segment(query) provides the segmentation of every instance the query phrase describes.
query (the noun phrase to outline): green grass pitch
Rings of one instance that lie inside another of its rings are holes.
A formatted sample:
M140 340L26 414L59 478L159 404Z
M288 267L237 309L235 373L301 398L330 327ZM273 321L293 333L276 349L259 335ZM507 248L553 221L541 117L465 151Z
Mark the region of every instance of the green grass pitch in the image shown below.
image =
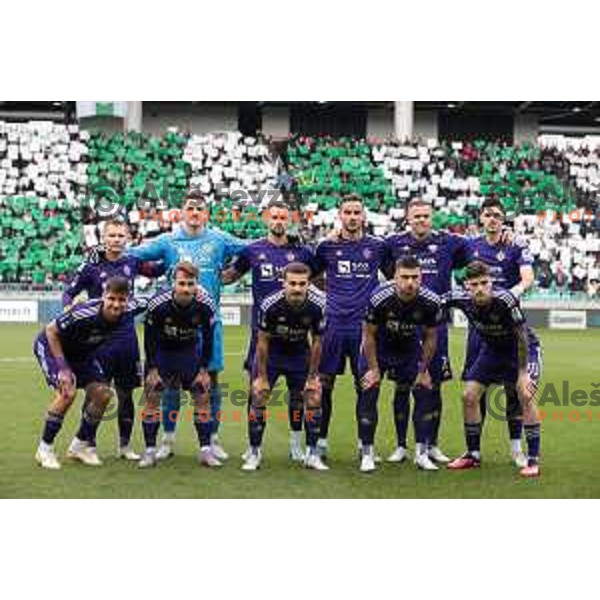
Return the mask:
M600 470L595 467L600 429L600 407L559 407L546 403L547 416L542 425L543 474L540 480L521 480L509 460L509 448L505 423L493 419L486 424L482 445L484 463L480 471L419 473L412 464L383 465L376 473L364 475L357 471L354 396L349 376L340 379L335 393L330 442L330 472L313 472L289 463L287 456L288 426L282 421L270 420L265 437L263 468L254 474L240 471L240 455L246 447L246 428L244 422L224 422L221 436L231 457L223 469L210 471L196 464L196 441L191 422L180 422L175 456L149 472L115 457L117 421L103 423L97 443L105 466L95 469L64 460L61 472L46 472L36 465L33 458L49 394L31 351L35 326L0 325L0 498L286 498L465 498L517 498L600 497ZM544 330L540 332L544 348L544 384L554 383L558 391L568 379L571 392L577 389L590 393L598 377L596 351L600 343L600 331L567 332ZM459 382L455 381L445 387L445 409L442 433L442 448L453 457L463 451L462 425ZM225 337L226 369L222 377L232 391L246 388L241 368L247 335L245 327L227 327ZM381 456L391 452L394 445L390 390L386 388L380 400L380 421L376 445ZM80 395L57 441L57 452L61 457L76 427L81 399ZM459 373L463 355L463 332L454 330L450 336L454 373ZM141 430L136 422L134 446L141 450ZM563 421L551 419L552 410L562 411ZM228 398L223 406L230 417L234 409ZM235 409L245 414L245 407Z

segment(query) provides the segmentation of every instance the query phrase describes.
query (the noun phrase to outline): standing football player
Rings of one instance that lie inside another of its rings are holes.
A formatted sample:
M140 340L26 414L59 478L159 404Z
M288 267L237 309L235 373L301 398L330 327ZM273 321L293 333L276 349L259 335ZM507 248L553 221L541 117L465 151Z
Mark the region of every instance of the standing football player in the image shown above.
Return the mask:
M192 262L199 269L199 284L211 295L216 307L216 319L213 331L212 356L208 368L211 380L210 396L211 406L211 444L214 455L220 460L225 460L228 456L219 441L218 434L222 397L218 377L224 367L223 354L223 327L219 311L221 287L221 272L225 264L241 251L245 244L240 240L222 231L205 226L208 219L208 208L205 197L194 191L188 194L183 204L181 225L172 232L161 235L147 243L130 249L131 254L143 260L162 260L169 272L172 280L175 266L182 261ZM168 418L179 414L180 400L178 390L168 390L162 397L164 438L157 452L157 458L162 459L172 455L175 438L176 418Z
M55 395L48 409L43 432L36 454L36 460L45 469L59 469L61 465L54 454L53 443L63 424L64 418L75 399L77 389L85 389L87 398L78 432L69 449L68 456L79 460L85 464L95 466L102 464L96 453L90 447L90 441L95 439L97 429L105 410L114 395L109 386L110 376L105 373L98 354L104 344L109 344L113 335L122 335L122 328L131 331L130 326L136 316L146 310L147 301L141 298L131 299L128 279L114 276L106 281L101 298L88 301L75 307L47 325L34 341L34 353L42 369L49 387L55 390Z
M211 430L209 397L210 379L208 368L212 351L213 330L215 319L215 304L207 292L198 286L198 269L190 262L179 262L174 269L174 288L157 294L149 301L145 327L146 382L143 428L146 449L139 463L140 468L154 467L157 463L156 439L160 423L160 396L164 388L185 390L190 393L194 410L194 423L200 447L199 462L211 468L223 464L214 455L211 445Z
M293 419L301 419L300 407L304 404L304 421L307 449L303 464L308 468L318 470L328 470L316 450L321 416L320 394L321 388L318 370L321 354L321 337L325 324L325 295L310 285L311 270L303 263L293 262L284 269L283 289L267 297L261 304L258 319L259 332L252 374L253 378L251 395L252 401L248 422L250 450L241 468L246 471L253 471L260 467L262 456L261 447L268 414L268 401L270 392L280 376L285 377L288 390L288 402L296 408L291 414Z
M397 260L406 255L418 257L421 267L422 285L440 296L450 291L451 287L453 270L465 267L471 259L469 240L462 236L432 229L432 205L421 198L414 198L407 205L407 221L410 227L410 231L389 236L386 241L391 259L387 274L391 278ZM442 411L442 384L452 378L448 344L448 326L445 322L438 325L437 334L437 349L431 365L434 428L428 456L437 463L447 463L449 459L438 446L438 440ZM409 399L407 395L396 396L394 403L394 419L397 436L397 448L387 460L396 463L402 462L407 459L406 441L410 412Z
M251 320L250 340L244 366L247 373L251 377L258 330L258 311L261 304L266 297L283 288L282 273L286 266L294 261L305 264L314 270L314 259L311 250L289 237L290 215L287 207L282 201L269 204L267 217L268 231L267 237L252 242L243 248L231 265L222 272L222 281L226 284L233 283L250 270L252 275L252 292L253 304ZM303 461L304 455L301 443L302 419L292 419L292 411L302 409L302 404L295 408L290 402L289 407L290 412L289 419L291 431L289 457L294 461ZM252 402L249 397L248 409ZM248 457L246 452L242 458Z
M433 427L434 399L432 395L432 382L439 378L431 373L432 360L435 354L437 330L443 316L441 298L420 284L422 280L420 261L415 257L408 256L398 260L393 281L382 284L370 296L364 327L363 348L360 360L363 389L359 397L358 410L358 430L363 450L360 467L361 472L369 472L375 470L373 446L378 417L377 405L382 378L387 374L388 378L395 382L394 404L408 404L411 390L415 400L414 416L416 445L415 462L418 468L430 471L439 470L429 456Z
M533 258L527 247L515 240L508 242L503 238L503 226L505 219L505 212L502 204L498 199L488 198L482 204L480 212L480 220L484 230L484 235L471 240L472 257L488 265L493 286L500 289L507 289L518 298L531 288L535 279L533 268ZM511 447L511 457L516 466L523 468L527 463L527 458L521 448L522 427L521 404L513 385L505 389L506 397L507 424ZM469 369L478 356L481 346L481 340L475 328L469 326L463 378L469 373ZM486 409L486 398L482 397L481 401L482 423L485 419Z
M480 401L487 388L494 383L514 387L520 401L528 452L527 462L519 472L525 477L535 477L539 475L540 424L535 405L535 397L541 374L541 352L539 340L527 323L518 300L509 290L493 289L490 268L482 261L473 261L466 269L466 291L451 291L445 298L447 307L461 310L480 337L480 349L464 375L464 428L467 451L464 455L449 463L448 468L456 470L479 468L481 461L480 445L481 431L481 420Z
M341 223L341 229L337 235L321 241L316 248L315 257L316 275L324 271L328 314L327 326L323 338L322 358L320 367L322 386L322 420L318 444L320 456L327 457L329 427L332 414L332 397L337 375L343 374L348 359L354 380L357 407L361 384L358 363L362 333L362 323L370 295L379 283L379 272L388 260L385 241L365 233L366 215L362 199L357 194L349 194L341 200L338 216Z
M110 220L104 223L103 236L103 247L94 260L83 263L66 286L62 298L63 306L67 311L76 303L80 294L85 293L88 299L101 298L106 280L119 275L129 281L130 294L134 294L134 282L137 275L157 277L163 274L164 269L160 263L144 263L135 257L124 253L129 237L129 231L126 223L116 220ZM139 347L134 321L127 321L128 329L118 330L111 338L111 344L104 344L98 357L105 373L113 378L118 404L119 456L129 460L139 460L139 455L129 446L134 422L133 390L141 385L141 371ZM90 440L90 452L94 452L96 444L95 440Z

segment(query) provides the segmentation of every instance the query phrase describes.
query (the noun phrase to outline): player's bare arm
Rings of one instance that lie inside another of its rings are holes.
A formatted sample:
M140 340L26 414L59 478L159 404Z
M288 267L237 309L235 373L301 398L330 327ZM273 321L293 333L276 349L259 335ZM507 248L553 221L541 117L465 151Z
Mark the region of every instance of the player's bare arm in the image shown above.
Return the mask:
M361 383L364 389L368 389L379 384L381 377L377 358L376 345L377 325L366 323L363 326L363 337L364 351L368 366L368 371L362 378Z
M74 397L76 389L75 386L75 377L64 356L64 352L62 346L59 335L58 328L55 321L53 321L46 326L46 334L51 352L53 356L60 365L60 370L58 375L59 383L59 390L64 399Z
M429 366L434 355L435 355L437 343L437 329L434 327L425 327L423 335L423 344L422 357L419 366L419 372L415 381L415 385L420 385L429 389L432 387L431 377L429 371Z

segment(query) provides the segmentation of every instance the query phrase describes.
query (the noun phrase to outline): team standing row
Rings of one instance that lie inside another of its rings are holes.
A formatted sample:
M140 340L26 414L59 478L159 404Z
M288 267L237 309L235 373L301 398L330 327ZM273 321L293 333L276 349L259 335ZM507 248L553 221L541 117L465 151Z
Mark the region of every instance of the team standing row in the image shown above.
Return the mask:
M539 475L539 426L532 403L540 370L539 342L525 323L517 298L533 284L532 260L526 248L505 236L502 205L490 199L482 205L481 219L485 234L474 239L431 230L431 205L414 199L406 210L411 231L382 239L365 234L365 210L359 197L352 195L342 199L339 212L341 227L311 251L288 236L289 217L285 206L270 207L268 237L246 245L231 236L205 226L203 198L188 197L185 202L182 227L126 252L127 230L121 223L108 222L104 230L104 252L97 260L83 264L64 293L67 311L39 335L34 348L49 384L56 389L36 457L42 466L59 467L51 446L78 387L87 389L80 428L67 453L89 464L100 464L95 449L95 432L112 393L107 384L113 381L119 400L120 455L133 460L139 459L129 446L133 416L132 390L140 384L139 353L133 318L147 310L145 342L146 364L144 434L147 449L138 464L144 468L173 453L180 389L187 389L193 397L201 463L215 467L228 457L218 438L221 404L218 375L223 368L223 338L219 312L220 288L251 270L253 303L250 343L245 367L251 378L249 397L249 447L244 456L244 470L259 468L269 391L279 376L286 377L291 432L290 457L318 470L325 470L335 381L349 360L355 386L361 471L375 470L374 440L380 380L385 374L396 383L393 402L397 447L388 460L399 463L406 459L411 391L415 400L413 418L416 442L415 462L421 469L432 470L449 461L438 445L442 408L442 383L451 377L448 353L448 308L462 309L470 323L464 378L466 455L448 464L451 469L479 467L479 442L485 403L480 404L487 386L496 382L506 385L512 458L526 476ZM149 300L129 297L137 273L153 276L167 272L174 286ZM453 271L467 266L466 291L451 292ZM83 291L96 300L70 307L74 299ZM309 284L323 274L325 294ZM528 443L528 455L521 451L523 422ZM156 441L160 421L165 431L160 446ZM306 433L306 453L301 443L303 425ZM392 280L380 284L381 274Z

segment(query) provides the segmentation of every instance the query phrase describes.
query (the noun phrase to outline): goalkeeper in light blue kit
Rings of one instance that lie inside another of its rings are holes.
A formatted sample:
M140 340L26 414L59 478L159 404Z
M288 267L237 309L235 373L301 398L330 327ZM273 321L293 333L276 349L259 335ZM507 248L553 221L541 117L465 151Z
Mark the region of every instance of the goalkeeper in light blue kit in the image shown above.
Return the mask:
M199 269L199 283L212 297L217 308L211 359L208 368L211 380L210 400L212 429L211 442L213 456L223 461L228 457L218 439L219 415L222 401L217 374L224 369L222 322L219 315L221 284L220 274L223 266L243 249L244 242L222 231L205 226L208 214L206 200L199 192L193 191L185 197L182 209L182 224L170 233L163 234L145 244L130 249L130 253L141 260L163 260L170 279L174 276L173 270L176 264L182 261L189 261ZM165 459L173 454L176 424L179 417L180 399L179 390L167 389L162 396L164 437L156 455L157 459Z

